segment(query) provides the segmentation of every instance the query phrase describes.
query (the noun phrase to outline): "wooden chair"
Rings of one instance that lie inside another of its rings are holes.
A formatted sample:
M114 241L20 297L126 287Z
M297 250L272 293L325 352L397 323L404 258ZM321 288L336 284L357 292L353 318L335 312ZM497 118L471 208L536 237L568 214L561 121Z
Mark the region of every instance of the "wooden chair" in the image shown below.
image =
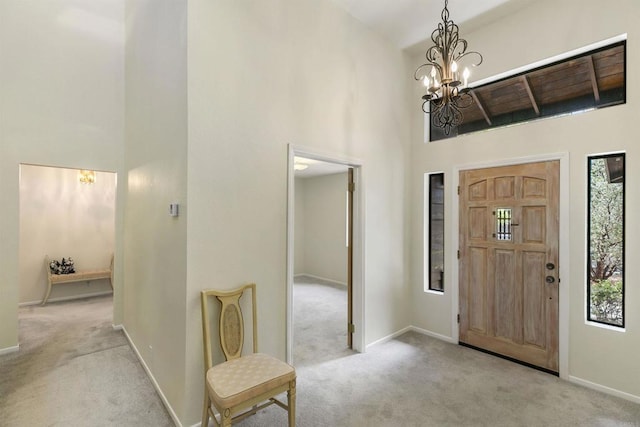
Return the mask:
M296 372L293 367L269 355L257 353L256 284L248 284L235 290L229 291L203 290L201 294L205 368L205 392L202 427L207 427L210 416L217 426L230 426L232 422L241 420L274 403L288 411L288 426L295 427ZM221 305L219 319L220 346L226 361L213 366L209 314L209 300L215 296ZM244 322L239 300L247 289L251 291L251 299L253 327L253 353L242 355L244 339ZM287 405L274 397L287 391ZM217 419L213 406L220 416L220 424Z

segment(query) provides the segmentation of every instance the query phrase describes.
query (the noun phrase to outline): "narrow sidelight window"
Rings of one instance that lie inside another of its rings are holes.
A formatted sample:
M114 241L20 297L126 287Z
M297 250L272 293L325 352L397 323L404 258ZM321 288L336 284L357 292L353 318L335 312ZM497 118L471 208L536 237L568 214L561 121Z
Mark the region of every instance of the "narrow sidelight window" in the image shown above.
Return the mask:
M427 274L425 275L428 282L428 290L444 292L444 173L433 173L428 175L428 178L425 180L428 187L427 210L426 224L428 228L426 259Z
M624 266L625 252L624 247L625 215L625 153L588 157L588 242L587 295L587 320L624 328Z

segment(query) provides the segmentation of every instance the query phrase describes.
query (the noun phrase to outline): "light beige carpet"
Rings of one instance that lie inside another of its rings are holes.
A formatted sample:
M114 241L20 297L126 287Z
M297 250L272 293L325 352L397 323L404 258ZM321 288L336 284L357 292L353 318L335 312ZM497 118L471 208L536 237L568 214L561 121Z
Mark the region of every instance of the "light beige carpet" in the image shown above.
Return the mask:
M44 307L32 306L19 309L19 330L20 352L0 356L0 427L33 426L170 426L174 425L137 358L129 346L123 333L112 328L112 296L50 304Z
M395 426L402 427L482 426L491 427L640 427L640 405L575 385L548 374L464 347L443 342L411 331L389 342L373 346L364 354L354 354L344 349L340 325L344 318L345 292L336 287L305 279L294 287L294 303L299 305L294 309L294 352L301 364L295 363L297 371L297 427L343 426L348 427ZM239 423L237 427L270 427L286 425L286 412L273 406Z

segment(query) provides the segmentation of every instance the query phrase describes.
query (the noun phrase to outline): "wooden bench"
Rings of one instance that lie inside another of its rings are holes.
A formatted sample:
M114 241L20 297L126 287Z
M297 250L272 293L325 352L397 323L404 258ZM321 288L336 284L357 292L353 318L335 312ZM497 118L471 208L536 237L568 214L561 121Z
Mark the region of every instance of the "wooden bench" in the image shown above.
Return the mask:
M63 283L86 282L102 279L108 279L113 291L113 270L114 258L112 254L109 269L85 270L69 274L52 274L50 267L50 260L48 256L45 256L45 268L47 272L47 278L48 286L43 300L42 305L46 304L50 296L52 285Z

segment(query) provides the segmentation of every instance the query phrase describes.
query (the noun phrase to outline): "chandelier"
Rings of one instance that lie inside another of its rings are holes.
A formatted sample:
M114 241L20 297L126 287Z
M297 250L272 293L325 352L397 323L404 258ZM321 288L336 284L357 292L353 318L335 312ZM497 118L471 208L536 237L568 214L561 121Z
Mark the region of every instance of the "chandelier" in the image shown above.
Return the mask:
M469 64L476 67L482 63L482 55L474 51L467 52L467 41L459 37L459 26L449 19L448 0L445 0L445 5L441 15L442 20L430 36L434 44L427 50L426 55L427 62L419 67L414 74L415 79L422 82L426 89L426 93L423 97L422 110L426 113L430 112L433 125L443 129L446 135L450 134L451 129L461 124L463 120L461 109L469 107L473 102L473 98L469 93L468 80L470 76L469 68L465 67L460 81L459 63L466 62L470 57L475 56L476 62Z

